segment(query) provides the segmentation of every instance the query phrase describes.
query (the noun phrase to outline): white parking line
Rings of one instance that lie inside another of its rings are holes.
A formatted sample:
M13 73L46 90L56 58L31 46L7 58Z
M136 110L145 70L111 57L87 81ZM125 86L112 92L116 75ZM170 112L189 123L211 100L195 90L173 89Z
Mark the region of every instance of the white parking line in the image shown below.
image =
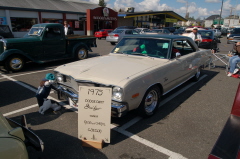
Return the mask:
M142 119L141 117L136 117L129 122L125 124L121 127L116 127L115 125L111 124L112 129L128 137L145 145L151 148L168 156L169 156L169 159L186 159L185 157L180 154L176 153L158 145L140 137L129 132L124 129L126 129L133 125ZM178 95L194 85L196 83L192 83L178 91L166 99L161 102L160 106L164 105L165 104L174 98ZM12 78L5 75L1 75L4 77L34 92L37 90L27 85ZM69 109L77 113L77 109L74 108L68 105L50 96L47 98L55 100L68 109ZM20 112L25 110L30 109L37 106L38 105L34 105L24 108L8 113L4 114L4 116L5 116ZM199 81L208 76L206 74L199 79Z
M20 74L9 76L7 77L14 77L26 75L38 73L52 70L54 69L48 69L46 70L36 71L22 74ZM1 78L0 77L0 81L2 79L5 79L5 77ZM0 74L1 75L2 75L4 74Z
M13 114L18 113L22 111L23 111L34 108L38 106L38 104L35 104L27 107L23 107L25 108L20 109L7 113L3 114L3 116L8 116Z
M180 154L176 153L165 148L156 144L145 139L131 133L121 128L117 127L116 127L112 129L130 138L151 148L168 156L172 159L188 159L186 158Z

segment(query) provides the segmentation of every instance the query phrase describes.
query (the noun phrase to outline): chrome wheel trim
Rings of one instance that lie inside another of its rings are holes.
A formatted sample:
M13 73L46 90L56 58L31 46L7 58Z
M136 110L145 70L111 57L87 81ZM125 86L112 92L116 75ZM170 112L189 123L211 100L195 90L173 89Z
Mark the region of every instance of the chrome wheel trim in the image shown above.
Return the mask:
M19 58L12 58L10 61L10 66L13 70L17 70L22 68L23 64L23 61Z
M157 107L158 99L159 101L158 96L158 94L156 90L151 90L147 95L145 99L145 103L144 108L147 113L152 113L155 109Z
M85 49L79 49L78 54L79 59L81 59L85 58L86 54L86 53Z
M195 76L197 79L200 77L201 72L200 71L200 67L199 69L198 67L197 72Z

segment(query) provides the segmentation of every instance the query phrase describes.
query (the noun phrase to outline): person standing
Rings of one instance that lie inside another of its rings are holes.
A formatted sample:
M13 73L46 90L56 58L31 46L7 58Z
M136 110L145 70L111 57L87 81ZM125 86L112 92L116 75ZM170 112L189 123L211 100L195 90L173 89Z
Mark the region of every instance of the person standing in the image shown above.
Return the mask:
M188 36L189 37L193 39L193 41L198 45L201 41L202 43L202 38L200 34L198 32L198 28L196 27L194 27L192 31Z
M73 29L70 27L67 21L64 21L64 31L65 35L74 35Z

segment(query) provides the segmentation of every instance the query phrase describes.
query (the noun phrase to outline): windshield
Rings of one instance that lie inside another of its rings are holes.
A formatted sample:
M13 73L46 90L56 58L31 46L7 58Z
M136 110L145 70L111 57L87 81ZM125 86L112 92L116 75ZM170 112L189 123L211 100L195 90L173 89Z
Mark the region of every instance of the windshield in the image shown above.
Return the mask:
M111 33L122 33L124 31L122 30L116 29L118 30L115 30Z
M119 53L132 55L141 56L147 56L165 59L167 59L170 41L171 40L161 39L143 38L123 38L112 51L111 53Z
M42 27L32 27L28 34L29 35L35 35L40 36L44 28Z

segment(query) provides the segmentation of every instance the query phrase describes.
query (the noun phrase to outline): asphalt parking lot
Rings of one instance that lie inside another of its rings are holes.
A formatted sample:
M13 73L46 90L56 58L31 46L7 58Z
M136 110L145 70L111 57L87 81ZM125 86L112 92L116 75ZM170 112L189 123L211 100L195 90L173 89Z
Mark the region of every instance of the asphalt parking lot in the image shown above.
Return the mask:
M25 114L28 122L28 126L44 141L45 149L43 153L37 152L29 147L29 152L30 158L34 159L38 158L45 159L111 159L183 159L187 158L192 159L202 159L207 158L219 135L230 113L233 102L239 81L239 79L226 76L224 64L218 61L215 68L203 70L200 81L194 83L189 81L162 98L161 107L156 114L152 117L145 119L140 118L133 112L122 118L112 118L111 143L105 145L103 149L99 150L92 148L82 147L81 142L77 137L77 122L78 118L77 111L69 107L66 102L62 104L66 105L56 114L49 110L43 115L39 114L35 93L41 79L48 73L58 66L66 63L73 62L72 60L43 64L41 65L31 63L27 64L27 68L23 72L9 74L4 71L0 71L0 112L6 116L19 122L21 115ZM107 54L115 47L103 40L97 40L98 47L93 49L93 53L90 53L90 58ZM227 53L233 46L226 43L226 37L221 38L220 53ZM50 95L52 99L57 99L56 95L52 93Z

